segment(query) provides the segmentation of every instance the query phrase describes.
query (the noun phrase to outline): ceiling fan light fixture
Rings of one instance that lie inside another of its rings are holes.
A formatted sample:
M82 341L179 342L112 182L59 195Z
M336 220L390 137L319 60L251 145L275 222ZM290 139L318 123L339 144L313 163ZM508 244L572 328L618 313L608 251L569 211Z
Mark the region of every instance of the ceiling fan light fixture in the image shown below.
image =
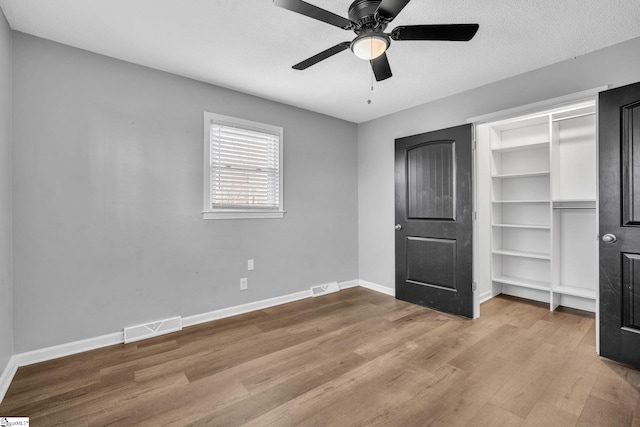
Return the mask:
M363 34L355 38L351 44L351 51L359 58L365 60L371 60L376 58L383 54L388 48L390 44L389 38L383 34L372 34Z

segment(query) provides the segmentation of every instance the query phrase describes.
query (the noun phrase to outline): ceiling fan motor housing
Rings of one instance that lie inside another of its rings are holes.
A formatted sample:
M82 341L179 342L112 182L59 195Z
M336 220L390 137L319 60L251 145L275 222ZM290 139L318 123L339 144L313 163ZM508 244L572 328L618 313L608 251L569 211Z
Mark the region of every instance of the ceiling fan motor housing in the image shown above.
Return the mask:
M349 20L358 25L354 30L358 35L364 32L369 32L373 30L379 31L383 31L386 26L386 23L380 22L376 17L376 12L381 1L382 0L355 0L350 6L348 12Z

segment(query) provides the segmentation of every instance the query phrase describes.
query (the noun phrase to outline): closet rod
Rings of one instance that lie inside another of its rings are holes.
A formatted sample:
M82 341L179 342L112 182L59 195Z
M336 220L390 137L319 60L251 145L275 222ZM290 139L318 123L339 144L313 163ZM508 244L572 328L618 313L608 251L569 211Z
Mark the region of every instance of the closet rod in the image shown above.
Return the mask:
M581 209L592 210L597 209L594 207L578 207L560 206L554 206L553 209Z
M552 119L552 122L556 122L566 120L582 117L593 115L597 114L595 112L594 110L594 112L584 113L566 117L554 119Z

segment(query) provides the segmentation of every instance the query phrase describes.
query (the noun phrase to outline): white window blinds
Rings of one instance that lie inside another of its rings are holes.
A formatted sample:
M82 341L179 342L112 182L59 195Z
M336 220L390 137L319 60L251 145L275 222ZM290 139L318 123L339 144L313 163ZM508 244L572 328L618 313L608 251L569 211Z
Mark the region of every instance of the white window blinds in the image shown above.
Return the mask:
M210 209L249 209L278 210L281 206L281 175L280 166L281 128L269 129L265 124L265 129L257 129L241 125L210 122Z

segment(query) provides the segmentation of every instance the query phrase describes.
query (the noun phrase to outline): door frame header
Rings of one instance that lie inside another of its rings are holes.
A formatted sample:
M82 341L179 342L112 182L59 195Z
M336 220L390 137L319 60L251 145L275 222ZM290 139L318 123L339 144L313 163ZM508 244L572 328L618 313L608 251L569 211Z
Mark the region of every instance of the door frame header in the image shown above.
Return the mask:
M551 108L561 107L566 104L572 104L576 102L590 98L596 97L598 93L609 89L611 85L606 85L558 97L524 105L473 117L468 119L466 123L471 123L476 125L510 118L520 116L531 114Z

